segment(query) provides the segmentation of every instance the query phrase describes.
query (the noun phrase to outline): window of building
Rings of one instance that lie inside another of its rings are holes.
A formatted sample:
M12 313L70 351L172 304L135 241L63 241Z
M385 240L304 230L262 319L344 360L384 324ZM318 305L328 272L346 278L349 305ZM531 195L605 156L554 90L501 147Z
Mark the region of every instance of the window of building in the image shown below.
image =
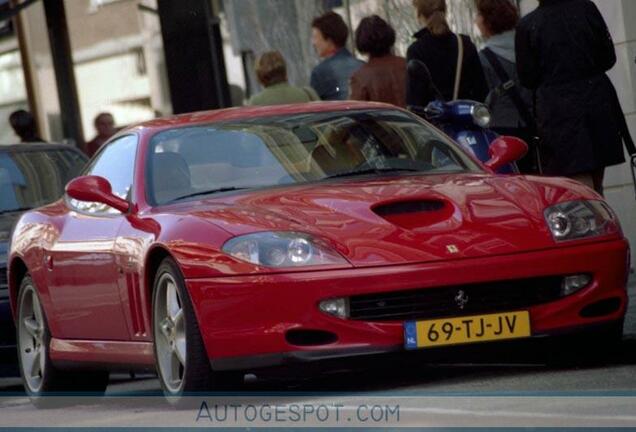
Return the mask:
M100 7L102 7L109 4L117 2L122 0L90 0L89 9L89 13L94 13L98 11Z

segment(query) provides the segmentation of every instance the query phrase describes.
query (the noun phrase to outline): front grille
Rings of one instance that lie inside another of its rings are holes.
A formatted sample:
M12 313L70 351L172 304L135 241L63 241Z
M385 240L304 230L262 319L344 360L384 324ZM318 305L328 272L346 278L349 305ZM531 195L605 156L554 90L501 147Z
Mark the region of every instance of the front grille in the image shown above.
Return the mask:
M408 290L376 294L361 295L349 297L350 318L354 320L377 321L430 319L453 316L464 316L476 314L512 311L550 302L560 298L562 277L555 276L529 279L503 281L438 288L431 288ZM463 309L458 305L464 303Z

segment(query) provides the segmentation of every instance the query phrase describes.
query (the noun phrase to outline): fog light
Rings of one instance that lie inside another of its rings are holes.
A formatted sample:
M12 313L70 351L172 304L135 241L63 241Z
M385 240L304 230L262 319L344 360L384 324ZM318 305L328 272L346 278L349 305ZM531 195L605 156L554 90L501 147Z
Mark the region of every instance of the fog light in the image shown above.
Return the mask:
M576 275L565 277L562 283L561 296L567 296L573 294L582 289L586 287L591 281L591 276L583 274L579 275Z
M333 299L322 301L319 306L321 311L330 315L345 319L349 317L349 308L348 299L342 298L337 299Z

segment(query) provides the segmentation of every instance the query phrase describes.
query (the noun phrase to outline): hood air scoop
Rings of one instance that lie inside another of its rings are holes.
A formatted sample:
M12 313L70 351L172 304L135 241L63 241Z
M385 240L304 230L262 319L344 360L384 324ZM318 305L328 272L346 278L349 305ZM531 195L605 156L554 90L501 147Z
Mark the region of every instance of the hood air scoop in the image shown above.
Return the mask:
M425 199L423 200L417 200L397 201L378 205L372 208L374 213L391 223L406 229L413 229L431 226L449 219L453 214L453 206L446 201L435 199Z

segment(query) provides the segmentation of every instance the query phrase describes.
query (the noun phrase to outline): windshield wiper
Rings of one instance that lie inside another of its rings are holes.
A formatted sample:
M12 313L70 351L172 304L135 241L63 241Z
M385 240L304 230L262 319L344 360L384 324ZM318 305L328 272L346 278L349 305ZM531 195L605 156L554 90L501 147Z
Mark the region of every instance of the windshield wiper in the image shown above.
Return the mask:
M214 190L201 191L189 194L175 198L168 202L171 203L182 200L188 198L206 195L210 195L218 193L234 191L245 190L251 188L245 187L222 187L224 188L212 189Z
M376 174L394 172L420 172L421 170L410 168L402 168L394 167L392 168L388 167L386 168L375 168L359 170L349 171L335 174L323 177L323 179L329 179L345 177L351 177L372 174Z
M4 210L0 210L0 214L4 214L20 212L25 212L33 209L33 207L22 207L20 208Z

